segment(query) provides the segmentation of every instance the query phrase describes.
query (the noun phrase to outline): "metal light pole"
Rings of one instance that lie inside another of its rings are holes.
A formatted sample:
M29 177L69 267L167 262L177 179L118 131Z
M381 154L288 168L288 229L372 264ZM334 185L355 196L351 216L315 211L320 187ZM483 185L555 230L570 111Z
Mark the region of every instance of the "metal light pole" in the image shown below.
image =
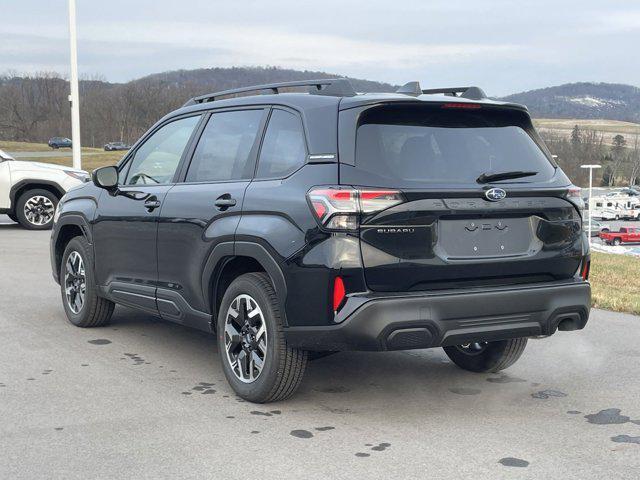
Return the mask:
M588 164L584 165L581 165L581 168L589 169L589 197L588 201L589 211L588 216L589 214L588 229L589 229L588 234L588 238L589 244L591 247L592 239L591 235L592 225L592 192L593 174L593 170L601 168L601 165L593 164Z
M77 57L77 43L76 20L76 0L68 0L69 20L70 52L70 92L69 99L71 106L72 138L72 145L73 167L77 169L81 169L81 149L80 126L79 103L79 95Z

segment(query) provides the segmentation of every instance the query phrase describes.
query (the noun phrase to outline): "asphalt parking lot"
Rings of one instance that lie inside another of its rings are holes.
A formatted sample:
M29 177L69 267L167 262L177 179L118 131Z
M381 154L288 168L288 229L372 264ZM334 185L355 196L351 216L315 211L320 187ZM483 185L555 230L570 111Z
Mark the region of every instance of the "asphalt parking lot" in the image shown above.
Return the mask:
M215 338L119 307L109 327L81 330L67 323L60 302L59 290L49 273L48 232L28 232L0 217L0 479L99 478L317 478L354 479L373 478L523 478L638 479L640 465L640 317L594 310L588 327L582 332L563 332L545 340L531 340L522 359L502 375L472 374L455 368L440 349L387 353L342 353L311 362L299 393L289 401L258 406L237 399L226 383L217 359Z

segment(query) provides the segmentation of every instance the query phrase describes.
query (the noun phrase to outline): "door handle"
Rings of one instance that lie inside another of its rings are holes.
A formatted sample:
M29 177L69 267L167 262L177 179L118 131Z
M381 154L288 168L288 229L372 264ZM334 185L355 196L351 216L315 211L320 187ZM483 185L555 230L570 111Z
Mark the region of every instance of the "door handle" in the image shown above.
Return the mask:
M214 204L219 210L225 210L237 204L237 201L233 198L232 198L230 194L224 194L219 197L216 200Z
M160 207L161 203L159 200L155 199L150 199L144 202L144 204L145 208L150 212L159 207Z

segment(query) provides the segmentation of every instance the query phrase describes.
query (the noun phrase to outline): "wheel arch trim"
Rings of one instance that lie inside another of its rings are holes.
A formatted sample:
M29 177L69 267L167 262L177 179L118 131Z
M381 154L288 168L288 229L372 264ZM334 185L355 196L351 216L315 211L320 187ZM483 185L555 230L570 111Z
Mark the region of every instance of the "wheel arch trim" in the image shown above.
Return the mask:
M74 213L62 214L56 223L56 234L57 236L64 226L72 225L80 228L89 243L93 244L92 232L89 226L89 223L84 216ZM56 240L57 243L57 237Z
M239 242L224 242L216 245L210 254L204 267L202 275L202 291L206 306L210 305L213 321L215 322L216 315L214 299L217 298L217 288L224 267L231 258L248 257L258 262L269 276L274 285L275 291L281 306L281 313L286 326L285 302L287 295L287 289L284 275L278 263L267 249L258 243L243 241Z
M34 188L40 188L44 186L52 187L57 192L59 200L65 194L65 190L56 182L48 180L31 179L22 179L11 187L9 194L11 206L11 210L15 212L15 205L17 201L17 193L31 186Z
M93 244L92 233L87 220L82 215L76 214L66 214L61 216L55 224L51 240L50 254L51 258L52 273L55 281L58 283L60 282L59 275L62 257L64 250L59 251L60 243L60 233L64 231L65 227L72 226L78 227L92 248Z

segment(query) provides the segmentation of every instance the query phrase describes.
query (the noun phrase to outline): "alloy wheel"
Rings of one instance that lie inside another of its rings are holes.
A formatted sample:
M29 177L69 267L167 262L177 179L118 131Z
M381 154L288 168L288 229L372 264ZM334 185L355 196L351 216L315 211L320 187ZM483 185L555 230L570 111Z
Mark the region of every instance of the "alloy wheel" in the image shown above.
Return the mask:
M26 220L33 225L40 226L48 224L53 218L55 211L55 207L52 201L47 197L40 195L36 195L29 198L25 203L23 210Z
M81 256L77 251L72 251L68 257L65 266L65 293L67 304L70 309L74 314L78 314L82 309L85 301L86 289L86 282L84 262Z
M265 320L263 313L255 299L245 293L234 298L229 307L226 314L224 336L227 360L236 378L245 383L252 383L260 376L265 364L267 353L267 332Z

